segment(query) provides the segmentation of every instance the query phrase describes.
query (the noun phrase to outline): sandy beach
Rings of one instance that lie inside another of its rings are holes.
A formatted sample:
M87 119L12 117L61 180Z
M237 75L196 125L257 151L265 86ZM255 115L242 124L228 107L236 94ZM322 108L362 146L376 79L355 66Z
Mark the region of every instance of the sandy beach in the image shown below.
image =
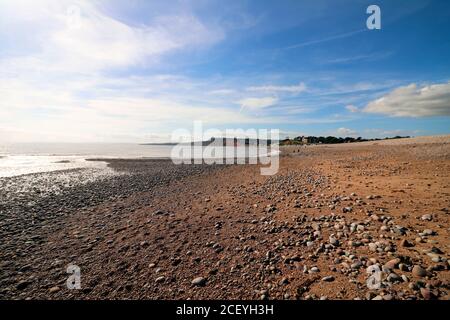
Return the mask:
M450 136L444 136L333 145L295 146L282 148L279 173L273 176L261 176L257 165L187 165L177 166L166 160L108 160L108 170L82 169L0 178L0 298L5 299L372 299L448 299L450 290L449 254L450 166ZM66 286L68 264L75 264L81 268L81 290L69 290ZM380 288L369 289L367 269L374 265L382 271Z

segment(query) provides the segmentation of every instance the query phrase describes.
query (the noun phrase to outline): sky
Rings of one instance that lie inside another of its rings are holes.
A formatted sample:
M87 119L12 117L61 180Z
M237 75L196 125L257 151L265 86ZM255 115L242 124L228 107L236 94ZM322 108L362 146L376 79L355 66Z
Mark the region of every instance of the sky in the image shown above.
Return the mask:
M441 0L341 1L231 1L201 0L195 1L101 0L0 0L0 142L160 142L169 140L174 129L191 129L194 121L202 121L204 129L279 129L283 138L304 135L327 135L371 138L401 135L413 136L450 134L450 2ZM381 29L369 30L366 25L368 5L377 4L381 11Z

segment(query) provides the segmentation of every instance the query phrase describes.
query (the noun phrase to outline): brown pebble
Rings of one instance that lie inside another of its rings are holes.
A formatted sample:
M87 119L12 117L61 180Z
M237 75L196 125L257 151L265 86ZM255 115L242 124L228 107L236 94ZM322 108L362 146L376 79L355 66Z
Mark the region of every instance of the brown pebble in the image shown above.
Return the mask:
M49 289L49 293L55 293L59 291L60 291L60 287L56 286L53 287Z
M415 276L420 277L424 277L428 274L426 270L420 266L419 265L415 265L412 270L412 274Z

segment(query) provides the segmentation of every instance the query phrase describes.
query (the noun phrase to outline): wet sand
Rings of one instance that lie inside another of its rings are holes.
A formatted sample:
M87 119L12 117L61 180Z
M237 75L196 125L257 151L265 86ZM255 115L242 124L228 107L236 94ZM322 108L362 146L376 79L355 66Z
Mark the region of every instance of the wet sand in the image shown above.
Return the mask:
M15 299L343 299L449 299L449 279L450 137L363 143L284 148L279 173L269 177L260 175L258 165L216 166L176 166L165 160L111 160L108 174L82 170L0 179L0 269L0 298ZM66 289L66 267L70 262L81 267L81 290ZM383 271L381 289L368 289L366 269L373 264Z

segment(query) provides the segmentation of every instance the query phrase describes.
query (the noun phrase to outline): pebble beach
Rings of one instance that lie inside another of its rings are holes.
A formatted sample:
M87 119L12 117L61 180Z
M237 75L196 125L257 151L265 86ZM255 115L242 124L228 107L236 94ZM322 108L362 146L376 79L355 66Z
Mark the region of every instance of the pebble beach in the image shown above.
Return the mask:
M332 145L292 146L281 148L280 171L274 176L260 176L258 165L175 165L168 159L94 159L108 162L107 168L86 168L0 178L0 299L206 299L397 300L450 299L449 230L450 190L450 136ZM66 287L67 267L70 263L79 266L81 271L81 290L71 290ZM368 287L369 270L380 270L377 288Z

